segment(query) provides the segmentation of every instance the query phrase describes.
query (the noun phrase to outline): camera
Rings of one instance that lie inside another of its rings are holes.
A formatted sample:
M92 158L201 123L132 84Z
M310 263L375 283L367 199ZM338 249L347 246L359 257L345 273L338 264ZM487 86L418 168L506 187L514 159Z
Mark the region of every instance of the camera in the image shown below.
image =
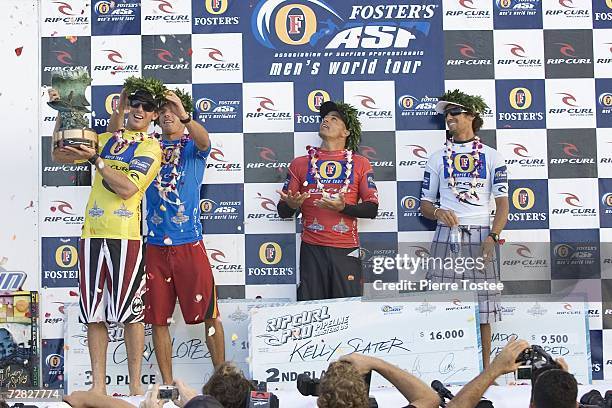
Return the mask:
M591 390L585 394L581 397L579 407L582 408L612 408L612 391L610 390L607 391L604 398L598 390Z
M297 388L300 393L304 396L314 396L318 397L320 394L320 379L315 378L311 378L308 373L298 374L297 381ZM370 389L371 375L371 371L364 376L364 382L366 383L368 392L368 394ZM372 397L369 397L369 408L378 408L378 405L376 399Z
M251 381L255 387L255 390L251 391L248 396L246 403L246 408L279 408L279 400L277 396L272 393L267 391L267 382Z
M178 390L175 386L169 385L162 385L159 387L158 398L160 400L169 400L174 401L178 399L179 395Z
M546 366L550 366L550 368L561 368L547 352L539 345L533 345L526 349L517 357L516 362L521 364L515 372L515 380L532 380L534 371L538 370Z

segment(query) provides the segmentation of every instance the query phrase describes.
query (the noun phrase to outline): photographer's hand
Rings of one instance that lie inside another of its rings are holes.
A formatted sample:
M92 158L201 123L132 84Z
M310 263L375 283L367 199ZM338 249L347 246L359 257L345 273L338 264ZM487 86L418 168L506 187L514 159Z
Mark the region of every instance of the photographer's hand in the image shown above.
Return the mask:
M159 388L159 384L155 384L154 386L145 393L145 399L140 403L139 408L159 408L163 406L164 402L158 399Z
M569 372L569 366L567 362L561 357L558 358L554 361L560 366L563 371Z
M452 400L447 403L447 408L472 408L476 406L488 388L499 376L516 370L522 363L515 362L522 351L529 347L529 343L524 340L511 340L494 359L488 368L462 388L456 396Z
M177 387L179 394L179 401L173 401L177 406L182 407L187 404L187 402L198 395L198 392L185 384L180 380L175 380L173 384Z

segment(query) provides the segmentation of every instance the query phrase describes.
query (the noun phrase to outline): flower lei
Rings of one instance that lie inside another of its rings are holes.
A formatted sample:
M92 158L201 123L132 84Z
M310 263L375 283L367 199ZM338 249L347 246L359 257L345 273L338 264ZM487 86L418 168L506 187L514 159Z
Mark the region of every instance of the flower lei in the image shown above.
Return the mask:
M480 158L480 150L483 146L480 142L480 138L476 135L472 143L472 151L471 155L474 160L474 169L472 173L472 178L469 190L460 192L456 189L456 178L453 172L453 154L457 153L453 149L453 142L448 138L445 144L446 148L446 161L448 168L449 176L448 187L461 203L473 198L479 199L476 190L476 186L478 179L479 171L482 165Z
M147 138L152 137L143 132L137 132L133 140L128 140L123 137L123 132L124 134L125 129L121 129L114 132L112 136L116 143L118 143L120 148L144 141L146 137Z
M309 145L306 147L310 160L310 174L315 178L318 190L322 192L324 196L331 196L331 194L325 191L324 185L321 181L321 175L317 166L317 162L320 149ZM346 149L343 150L345 160L347 161L345 175L346 177L343 183L343 187L340 189L340 193L345 193L348 191L350 183L350 175L352 171L353 163L352 165L353 157L352 159L353 151ZM304 181L303 185L307 186L309 182Z
M177 188L177 184L180 179L181 174L178 170L183 149L190 139L189 135L183 135L178 144L174 145L171 158L165 162L162 166L172 166L170 173L169 172L170 181L163 183L161 170L156 177L153 183L160 193L167 198L167 194L171 192L176 192ZM162 151L165 149L161 135L154 133L154 137L159 141ZM180 205L180 199L176 201Z

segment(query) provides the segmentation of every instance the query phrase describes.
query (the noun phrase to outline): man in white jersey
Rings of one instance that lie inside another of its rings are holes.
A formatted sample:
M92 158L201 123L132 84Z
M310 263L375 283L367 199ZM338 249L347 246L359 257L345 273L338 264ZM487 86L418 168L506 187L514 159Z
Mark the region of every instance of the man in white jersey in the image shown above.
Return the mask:
M444 116L449 131L445 146L431 155L425 169L421 195L421 212L426 218L438 221L430 253L432 257L445 259L461 257L475 259L474 268L465 268L465 272L459 274L452 268L446 268L447 262L434 263L434 267L427 271L427 278L433 282L460 283L463 279L475 283L497 284L500 280L495 247L506 224L509 211L507 169L504 160L496 150L481 143L477 134L483 123L480 113L488 107L480 96L471 96L456 90L443 95L436 106L436 111ZM499 290L479 290L478 295L484 367L488 367L491 347L491 333L490 322L500 320ZM490 220L492 196L495 200L495 215L492 226ZM451 245L454 231L461 241L460 245Z

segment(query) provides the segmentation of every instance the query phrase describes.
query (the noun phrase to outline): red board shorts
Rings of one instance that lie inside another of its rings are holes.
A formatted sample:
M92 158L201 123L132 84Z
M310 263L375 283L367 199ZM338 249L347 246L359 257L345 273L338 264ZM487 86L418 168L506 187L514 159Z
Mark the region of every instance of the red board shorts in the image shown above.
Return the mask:
M175 309L177 296L184 320L188 324L198 324L207 319L217 318L218 314L216 289L211 267L202 240L186 244L171 246L160 246L147 244L145 254L146 287L147 291L144 318L145 323L157 325L169 325Z

